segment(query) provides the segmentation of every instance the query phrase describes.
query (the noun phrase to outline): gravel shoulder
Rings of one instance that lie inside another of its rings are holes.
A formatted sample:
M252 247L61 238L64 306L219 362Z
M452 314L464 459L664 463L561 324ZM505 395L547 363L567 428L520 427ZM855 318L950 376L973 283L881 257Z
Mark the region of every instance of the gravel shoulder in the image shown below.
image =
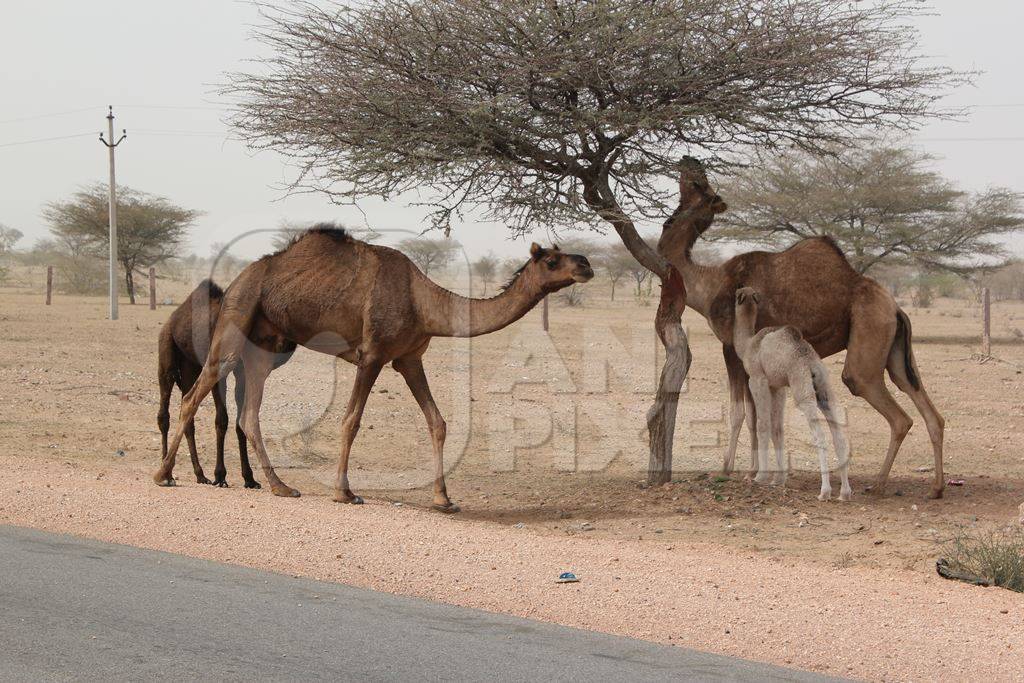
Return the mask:
M448 517L411 506L370 501L365 506L342 506L316 495L293 500L277 499L265 491L219 490L186 482L173 490L154 487L144 466L126 461L109 464L0 454L6 475L0 483L0 523L54 531L530 618L840 676L873 679L1021 679L1024 675L1024 597L1010 592L959 585L920 572L860 567L835 568L816 563L785 560L705 543L550 536L531 529L499 526L457 515ZM557 585L552 580L564 569L581 574L581 583Z

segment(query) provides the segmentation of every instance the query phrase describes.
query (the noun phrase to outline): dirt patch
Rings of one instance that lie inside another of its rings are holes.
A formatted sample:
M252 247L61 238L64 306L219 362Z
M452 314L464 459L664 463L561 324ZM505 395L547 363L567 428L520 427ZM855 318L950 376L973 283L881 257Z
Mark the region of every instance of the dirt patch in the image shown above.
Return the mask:
M0 290L0 461L10 474L0 486L0 520L87 535L432 598L844 675L906 678L963 677L1020 675L1020 596L948 584L933 577L938 548L962 526L992 526L1016 521L1024 490L1024 345L997 346L1002 362L978 363L969 344L924 342L915 347L925 384L947 421L947 475L966 482L938 501L927 500L931 449L920 418L903 446L885 499L864 495L884 454L889 433L881 417L838 385L842 356L826 360L849 415L855 497L851 504L817 502L816 460L798 411L790 410L787 444L796 472L786 489L754 487L739 476L716 478L724 443L726 387L720 349L701 320L687 312L694 362L680 408L674 483L653 489L641 486L646 459L643 413L650 404L658 367L651 323L654 309L590 294L584 309L553 306L551 336L541 334L536 311L509 329L468 343L437 339L426 358L428 376L449 426L449 491L464 510L454 519L427 513L430 447L422 415L397 373L384 372L368 405L353 453L353 487L372 504L360 510L332 505L326 498L337 452L338 415L351 387L351 367L305 351L270 378L263 416L272 457L283 479L305 493L297 502L276 500L266 491L215 490L191 485L187 453L178 463L179 490L163 491L148 482L160 451L156 427L155 336L171 310L124 306L118 323L105 321L102 299L59 297L47 308L36 292ZM943 301L933 309L910 312L918 338L965 338L980 323L967 302ZM203 406L197 426L203 464L212 471L212 406ZM550 579L565 568L585 575L579 594L551 593ZM996 330L1024 317L1024 305L998 304L994 314ZM229 437L229 482L239 484L235 448ZM738 462L749 462L742 444Z

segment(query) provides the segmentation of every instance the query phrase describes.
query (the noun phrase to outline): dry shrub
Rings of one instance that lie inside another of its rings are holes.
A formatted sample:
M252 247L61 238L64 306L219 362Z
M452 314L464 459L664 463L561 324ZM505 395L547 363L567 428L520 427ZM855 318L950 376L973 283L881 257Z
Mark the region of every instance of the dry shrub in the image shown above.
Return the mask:
M1002 587L1019 592L1024 592L1024 528L1010 528L971 533L965 530L956 536L948 545L945 566L954 574L953 578Z
M103 260L86 257L61 256L57 259L55 281L54 285L56 289L67 293L89 295L102 294L108 291L109 284L108 264Z
M558 294L559 301L566 306L571 307L582 307L584 304L584 291L576 285L572 285Z

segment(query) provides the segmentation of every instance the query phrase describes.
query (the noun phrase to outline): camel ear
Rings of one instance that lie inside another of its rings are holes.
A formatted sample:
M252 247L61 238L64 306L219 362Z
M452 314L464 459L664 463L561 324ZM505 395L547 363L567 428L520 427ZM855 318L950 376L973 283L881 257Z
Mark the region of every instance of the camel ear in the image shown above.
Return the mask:
M530 250L530 254L533 260L538 260L544 256L545 250L538 244L535 242L531 244Z

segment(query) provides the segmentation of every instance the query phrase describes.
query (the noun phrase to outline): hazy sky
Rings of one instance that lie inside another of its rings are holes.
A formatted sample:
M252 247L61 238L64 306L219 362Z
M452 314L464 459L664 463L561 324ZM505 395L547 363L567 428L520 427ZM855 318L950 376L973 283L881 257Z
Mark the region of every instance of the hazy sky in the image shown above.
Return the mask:
M260 19L251 4L226 0L179 0L175 2L50 0L43 2L5 2L0 38L0 221L26 232L21 248L48 234L39 210L44 203L65 197L81 185L107 181L106 149L95 138L105 127L106 104L114 104L117 128L128 128L129 139L118 149L118 183L165 196L181 205L206 211L193 230L192 249L204 255L213 242L226 242L247 231L272 229L283 219L297 221L334 220L362 225L366 219L376 230L423 230L424 212L401 201L364 203L365 217L352 207L338 207L315 195L283 198L275 187L290 177L290 171L274 153L251 154L228 136L214 89L225 71L239 69L262 49L248 37L250 25ZM1024 22L1024 3L1001 0L935 0L932 5L938 15L921 19L923 52L954 68L983 70L974 87L952 93L949 104L975 106L967 121L931 124L915 137L916 145L942 156L938 169L969 190L1000 184L1024 191L1024 134L1019 127L1024 111L1024 44L1019 31ZM525 244L509 241L503 225L474 223L459 226L454 234L473 256L491 250L504 255L525 254ZM242 255L261 254L267 242L255 237L238 244ZM1024 239L1015 240L1015 250L1024 254ZM56 136L64 139L17 144ZM548 242L543 228L535 236Z

